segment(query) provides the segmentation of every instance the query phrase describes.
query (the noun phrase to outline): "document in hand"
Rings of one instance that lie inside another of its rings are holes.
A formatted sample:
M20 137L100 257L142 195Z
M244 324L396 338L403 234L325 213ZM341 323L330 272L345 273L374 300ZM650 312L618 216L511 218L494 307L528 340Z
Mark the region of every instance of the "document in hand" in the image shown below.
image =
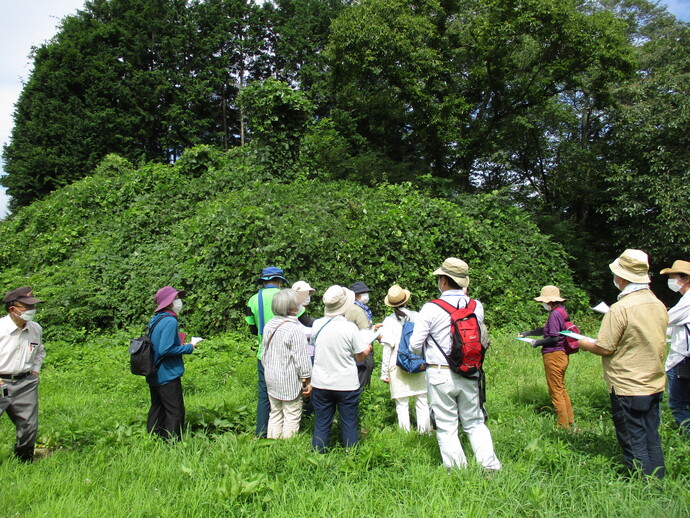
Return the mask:
M524 337L516 337L515 340L521 341L532 344L533 340L533 339L528 338Z
M597 305L591 308L593 310L597 312L602 314L606 314L609 310L609 306L604 302L602 301Z
M577 340L579 340L585 338L590 340L594 340L596 339L577 333L576 333L569 331L559 331L559 334L565 335L566 337L573 338Z
M380 336L382 331L381 329L376 329L378 330L361 330L360 332L362 336L367 344L372 343Z

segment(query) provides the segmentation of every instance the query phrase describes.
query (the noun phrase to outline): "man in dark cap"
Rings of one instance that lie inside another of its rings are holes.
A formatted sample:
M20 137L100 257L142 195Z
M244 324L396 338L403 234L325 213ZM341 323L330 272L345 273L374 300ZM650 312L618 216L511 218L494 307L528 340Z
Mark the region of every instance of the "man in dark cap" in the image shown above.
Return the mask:
M272 304L273 297L280 291L282 283L287 281L281 268L271 266L263 269L257 281L262 286L257 293L252 296L247 303L245 319L250 328L250 332L258 337L258 351L257 356L258 384L257 422L255 436L266 438L270 409L270 405L261 358L262 352L263 330L266 323L273 317Z
M42 301L33 296L31 287L21 287L6 293L4 297L5 308L8 314L0 319L0 415L6 412L16 427L16 442L14 451L16 458L30 463L33 459L38 426L38 377L46 353L42 343L42 327L33 321L36 310L34 306Z
M355 300L354 304L345 314L345 318L349 321L355 323L360 330L367 330L372 328L373 322L372 312L368 305L370 290L366 284L362 281L358 281L351 285L349 289L355 293ZM357 362L358 372L360 383L361 390L370 385L371 377L374 367L373 348L363 362Z

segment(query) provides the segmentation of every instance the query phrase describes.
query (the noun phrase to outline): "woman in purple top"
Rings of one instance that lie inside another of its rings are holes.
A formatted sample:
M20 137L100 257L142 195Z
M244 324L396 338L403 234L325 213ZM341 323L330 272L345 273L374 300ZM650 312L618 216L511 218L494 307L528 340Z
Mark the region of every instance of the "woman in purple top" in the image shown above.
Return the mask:
M520 336L532 336L543 335L543 339L531 341L533 347L542 347L542 354L548 389L557 417L558 426L566 429L570 428L574 421L571 401L565 386L565 375L569 360L565 348L566 337L558 332L565 330L565 321L569 318L562 303L566 300L560 296L560 290L555 286L544 286L541 290L540 296L533 299L541 303L549 315L544 327L521 333Z

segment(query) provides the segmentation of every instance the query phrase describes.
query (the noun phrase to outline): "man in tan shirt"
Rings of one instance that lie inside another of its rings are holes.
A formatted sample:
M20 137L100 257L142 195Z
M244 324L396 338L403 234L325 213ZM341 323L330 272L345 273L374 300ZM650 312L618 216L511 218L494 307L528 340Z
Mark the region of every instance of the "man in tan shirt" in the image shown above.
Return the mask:
M646 475L652 475L663 478L665 472L664 459L658 431L660 420L660 406L665 386L664 359L666 346L665 335L668 318L665 307L649 289L648 262L647 254L640 250L628 249L609 266L614 276L614 283L621 292L617 303L613 304L604 318L596 340L583 339L579 341L580 348L601 356L605 380L610 394L612 413L618 441L622 448L626 464L632 469L639 469Z

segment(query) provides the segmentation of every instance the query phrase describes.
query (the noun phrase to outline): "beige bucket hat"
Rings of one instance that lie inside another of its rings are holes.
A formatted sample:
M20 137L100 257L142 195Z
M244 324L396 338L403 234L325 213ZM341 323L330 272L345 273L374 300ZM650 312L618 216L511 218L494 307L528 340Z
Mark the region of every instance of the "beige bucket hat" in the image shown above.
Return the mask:
M324 310L324 316L329 317L334 317L346 313L349 308L353 306L355 300L355 296L354 292L344 287L335 284L327 289L323 296Z
M407 303L411 296L411 292L403 288L397 284L394 284L388 291L386 296L384 300L385 305L394 308L403 306Z
M444 275L450 277L461 287L468 287L470 281L468 274L469 267L465 262L457 258L451 257L444 260L441 267L433 272L434 275Z
M648 274L649 268L648 256L645 252L635 249L626 249L609 267L614 274L632 283L650 283L651 280Z
M543 303L558 302L565 302L566 299L561 297L559 288L553 285L547 285L542 288L539 297L534 298L535 301Z
M664 275L667 274L677 274L690 275L690 262L679 260L675 260L671 268L665 268L661 270L660 274Z

